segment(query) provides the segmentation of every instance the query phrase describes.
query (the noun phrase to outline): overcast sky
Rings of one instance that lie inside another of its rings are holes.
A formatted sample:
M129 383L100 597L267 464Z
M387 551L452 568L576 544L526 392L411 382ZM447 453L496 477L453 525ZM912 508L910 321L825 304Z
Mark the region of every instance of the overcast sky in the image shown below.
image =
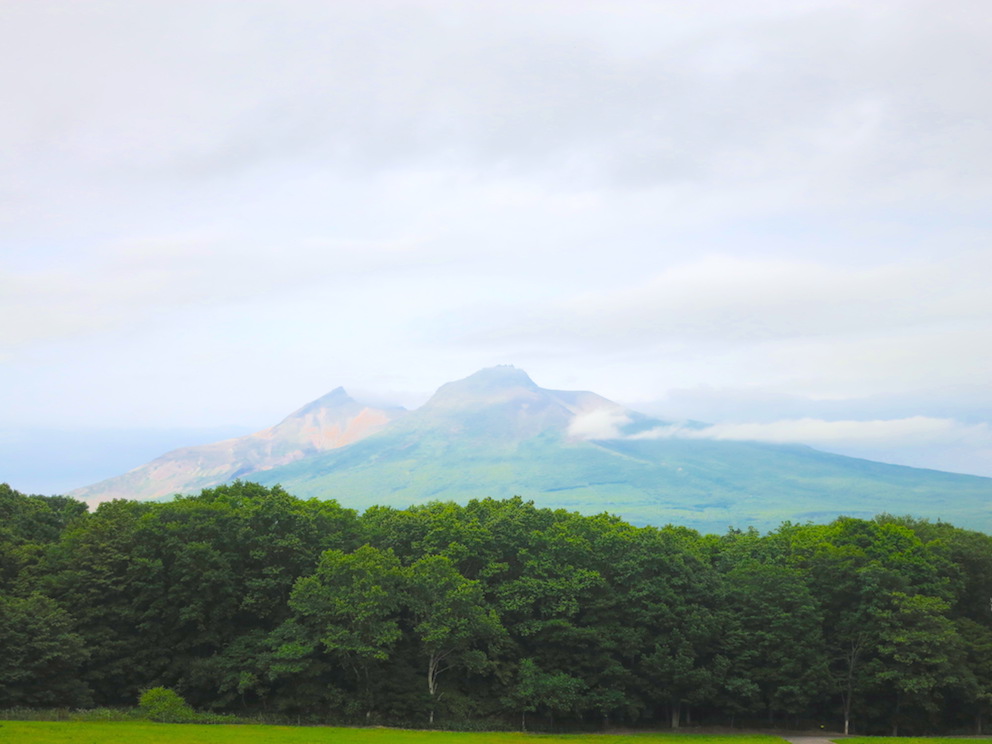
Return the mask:
M713 435L791 441L908 464L992 475L992 85L992 12L986 2L722 1L222 1L63 2L0 0L0 436L22 460L40 459L46 432L260 429L340 384L360 399L416 406L441 384L492 364L514 363L545 388L588 389L647 412L714 422ZM45 492L83 484L24 477L23 487Z

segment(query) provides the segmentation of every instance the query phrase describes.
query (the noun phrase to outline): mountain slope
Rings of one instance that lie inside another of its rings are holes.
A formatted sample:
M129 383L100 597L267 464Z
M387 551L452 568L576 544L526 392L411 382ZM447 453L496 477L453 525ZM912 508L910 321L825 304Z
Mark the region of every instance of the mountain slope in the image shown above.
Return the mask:
M361 509L374 505L404 507L425 501L521 496L543 506L593 513L609 511L637 524L679 523L709 532L723 532L729 527L771 529L784 520L828 520L841 514L866 517L885 511L953 522L962 527L992 532L992 479L896 466L821 452L808 447L681 437L649 438L654 430L673 425L629 410L592 392L559 391L540 388L521 370L505 366L482 370L467 378L443 385L427 403L406 415L362 407L340 389L300 409L277 426L246 438L172 452L123 476L71 493L81 498L154 498L188 492L236 478L281 485L299 497L335 498L345 506ZM678 429L698 427L695 422L678 422Z
M274 426L250 435L206 445L177 449L126 473L71 492L71 497L96 502L117 498L152 499L179 494L191 493L238 478L246 478L260 472L354 443L378 431L406 412L402 409L378 409L359 404L340 387L326 395L302 407Z
M522 371L496 367L442 387L427 404L373 436L342 449L324 453L251 477L265 484L279 483L300 497L335 498L349 507L362 508L376 504L403 507L433 499L463 501L470 498L522 496L544 506L591 512L609 511L638 524L680 523L707 531L724 532L728 526L772 528L784 519L821 521L842 514L868 517L883 511L942 519L967 527L992 531L992 479L895 466L821 452L808 447L694 439L630 439L633 434L665 423L626 410L594 393L541 390Z

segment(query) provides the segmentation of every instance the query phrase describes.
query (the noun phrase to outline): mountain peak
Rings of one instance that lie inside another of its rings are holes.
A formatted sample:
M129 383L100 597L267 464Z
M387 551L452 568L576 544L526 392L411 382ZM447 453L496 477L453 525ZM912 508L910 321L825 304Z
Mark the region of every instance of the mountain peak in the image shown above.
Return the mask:
M525 371L508 364L484 368L461 380L450 384L470 384L474 386L497 387L503 387L518 386L536 389L537 386Z
M292 418L309 414L324 409L329 409L340 408L344 406L355 405L356 401L350 397L343 387L339 386L330 392L319 398L305 405L286 418Z
M488 404L501 402L528 395L533 395L541 390L524 371L509 365L501 365L493 367L485 368L465 378L442 385L427 403L425 407L438 407L461 406L468 404Z

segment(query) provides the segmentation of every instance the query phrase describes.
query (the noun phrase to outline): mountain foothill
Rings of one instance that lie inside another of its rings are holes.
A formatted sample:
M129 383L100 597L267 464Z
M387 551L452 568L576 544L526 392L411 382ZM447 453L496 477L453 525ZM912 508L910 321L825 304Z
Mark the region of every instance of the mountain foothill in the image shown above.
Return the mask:
M172 451L124 474L72 491L67 495L94 504L113 499L160 500L239 480L280 486L300 498L334 499L349 508L404 507L419 503L519 496L542 507L562 508L586 514L609 512L638 525L676 523L706 532L723 532L727 527L771 529L784 520L823 522L843 515L865 519L884 512L945 521L992 532L992 479L895 465L837 455L801 445L708 439L698 435L706 426L694 421L666 421L635 412L592 392L541 389L523 370L508 365L489 368L440 387L426 403L412 411L361 404L339 388L299 409L274 426L248 436Z

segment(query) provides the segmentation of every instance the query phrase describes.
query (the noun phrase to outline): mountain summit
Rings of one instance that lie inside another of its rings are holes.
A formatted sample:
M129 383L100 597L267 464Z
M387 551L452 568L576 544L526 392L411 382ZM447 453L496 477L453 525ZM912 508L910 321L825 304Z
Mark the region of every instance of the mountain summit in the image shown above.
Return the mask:
M188 493L240 477L269 485L280 484L299 497L335 498L349 508L364 508L374 505L404 507L433 500L522 497L544 506L593 513L608 511L636 524L678 523L706 531L724 532L728 526L772 529L784 520L827 520L843 514L869 518L883 511L949 521L992 532L992 479L896 466L830 454L803 446L706 439L682 434L700 426L694 422L669 423L642 415L594 393L541 389L523 370L500 365L441 386L425 404L412 412L366 408L339 388L293 413L276 426L242 439L177 450L127 474L70 494L80 498L156 498L175 493Z
M541 388L523 371L509 365L484 369L463 379L445 384L420 408L413 412L399 429L447 431L467 436L519 440L550 432L567 433L576 420L593 412L613 412L633 418L640 416L597 394L583 391L560 391Z
M483 369L463 379L443 384L424 406L431 407L477 405L485 405L536 394L540 389L525 372L510 365L501 365Z

